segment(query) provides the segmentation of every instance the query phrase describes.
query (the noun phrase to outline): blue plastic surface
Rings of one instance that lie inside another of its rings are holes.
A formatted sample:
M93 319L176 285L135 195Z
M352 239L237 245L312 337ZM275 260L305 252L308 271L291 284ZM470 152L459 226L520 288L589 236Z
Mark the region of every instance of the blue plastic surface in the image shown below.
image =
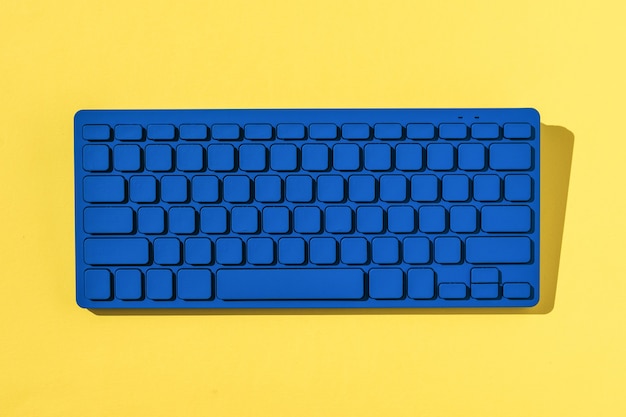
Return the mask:
M89 308L313 308L518 307L535 305L539 299L539 115L534 109L331 109L325 110L90 110L75 114L76 294L78 305Z

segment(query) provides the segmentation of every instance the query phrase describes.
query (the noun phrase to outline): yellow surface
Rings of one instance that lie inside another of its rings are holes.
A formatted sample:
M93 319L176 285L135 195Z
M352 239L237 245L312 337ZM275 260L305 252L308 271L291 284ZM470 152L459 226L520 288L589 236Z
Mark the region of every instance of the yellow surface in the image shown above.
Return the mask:
M625 188L626 124L624 120L626 3L622 1L395 1L163 1L3 0L0 6L0 260L0 416L621 416L625 416L626 355ZM543 125L542 289L544 298L536 309L511 312L332 311L165 314L161 315L99 314L78 308L74 301L73 194L73 114L83 108L394 107L512 107L533 106L541 112Z

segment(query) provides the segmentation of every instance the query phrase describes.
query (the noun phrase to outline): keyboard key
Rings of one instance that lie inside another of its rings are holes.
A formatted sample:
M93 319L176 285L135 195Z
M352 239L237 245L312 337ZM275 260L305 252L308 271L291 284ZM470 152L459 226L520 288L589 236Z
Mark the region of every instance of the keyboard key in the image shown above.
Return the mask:
M235 233L244 234L251 234L259 232L259 215L258 210L254 207L234 207L231 212L232 224L231 230Z
M278 258L279 262L285 265L299 265L304 263L306 259L306 252L304 239L297 237L290 237L286 238L280 238L278 245Z
M161 265L176 265L180 264L182 259L181 252L181 242L175 238L158 238L154 240L154 263Z
M423 168L423 148L418 144L400 144L396 146L395 153L395 158L396 168L403 171L417 171Z
M460 123L445 123L439 125L439 137L443 139L467 139L467 125Z
M434 254L435 262L442 264L456 264L461 262L461 242L459 238L455 237L440 237L435 239L434 244Z
M252 172L264 171L267 166L266 148L262 145L241 145L239 148L239 166L241 170Z
M445 299L455 300L459 300L467 298L467 286L463 283L440 283L439 286L439 297Z
M360 265L368 263L368 244L366 239L359 237L351 237L341 239L341 259L342 263L350 265Z
M531 220L532 214L531 209L527 206L484 206L481 210L481 227L484 232L504 232L508 233L525 232L530 232L532 222Z
M397 140L402 138L402 125L395 123L379 123L374 125L374 137L381 139L386 139Z
M343 171L356 171L360 169L361 165L361 150L359 146L355 144L338 144L333 146L333 166L336 170Z
M146 148L146 169L155 172L165 172L173 170L173 149L168 145L148 145Z
M213 176L194 176L192 180L192 199L197 202L204 203L213 203L218 202L220 197L219 186L219 181L217 177Z
M456 202L467 201L470 195L469 184L469 178L464 175L444 175L442 179L442 196L444 200Z
M268 124L246 124L244 130L244 134L247 139L258 140L271 140L273 137L273 129L272 125Z
M351 140L364 140L369 139L371 134L369 125L364 123L347 123L342 125L341 129L343 138Z
M490 155L490 168L497 170L529 170L532 166L532 150L529 144L525 143L517 143L513 144L509 143L500 143L496 144L492 144L489 149Z
M159 207L141 207L138 211L138 230L140 233L151 234L160 234L165 232L165 212L163 208Z
M414 268L408 270L408 279L407 292L409 297L413 299L432 299L435 295L435 278L434 271L429 268Z
M83 147L83 168L85 171L98 172L104 172L110 170L110 148L105 145L87 145Z
M207 269L182 269L178 271L177 284L177 294L179 298L190 301L201 300L208 300L212 298L212 289L213 285L212 280L212 272Z
M311 139L322 140L332 140L337 139L337 131L338 129L336 125L332 124L319 123L317 124L311 124L309 127L309 135Z
M282 179L277 176L267 175L269 176L257 176L254 181L255 187L255 197L257 201L265 203L274 203L279 202L283 199L282 183Z
M471 284L483 283L487 283L498 284L500 281L500 271L496 268L472 268L471 273Z
M498 299L500 296L500 288L498 284L471 284L471 298L482 300L483 299Z
M298 166L298 150L296 146L291 144L277 144L271 146L271 169L277 171L295 171Z
M300 140L305 138L305 127L301 124L284 123L282 124L278 124L277 129L277 138L285 140Z
M178 170L190 172L200 171L204 171L205 167L204 156L204 149L201 145L197 145L179 145L176 151L177 157L177 161L176 165Z
M441 206L421 206L419 209L419 230L426 233L442 233L446 231L447 227L447 214L445 208Z
M365 146L365 169L372 171L386 171L390 169L392 165L391 160L391 147L386 144L369 144Z
M235 169L235 150L233 146L228 144L221 144L217 145L208 145L208 166L209 170L220 172L227 172Z
M156 124L152 125L148 125L147 131L147 135L148 139L157 140L171 140L175 139L175 127L170 124Z
M485 147L480 144L461 144L458 149L458 164L460 169L471 171L478 171L484 169L485 165Z
M333 238L314 238L310 240L309 248L310 254L310 262L317 265L331 265L337 263L337 241Z
M335 175L323 175L318 177L317 184L317 197L319 201L333 203L342 202L345 197L345 182L343 177Z
M286 177L286 199L291 202L302 203L310 202L313 198L313 181L310 176L302 175L291 175Z
M505 123L504 126L504 137L511 139L532 139L532 126L527 123Z
M170 300L174 297L173 284L173 273L168 269L148 269L146 277L146 294L149 299L160 301Z
M248 269L244 270L226 269L217 271L217 297L224 300L339 300L360 299L364 296L365 288L363 271L359 269L326 269Z
M196 213L194 209L190 207L174 207L169 210L169 232L176 234L193 234L196 230Z
M477 227L477 209L473 206L454 206L450 208L450 230L457 233L472 233L476 231Z
M329 148L324 144L307 144L302 147L302 168L308 171L325 171L329 169Z
M375 264L395 264L399 262L399 257L400 249L398 239L391 237L381 237L372 239L372 259Z
M86 233L95 234L128 234L133 232L134 228L134 211L129 207L87 207L83 213L83 227Z
M467 262L475 264L482 264L499 263L503 264L516 263L529 263L532 255L531 250L531 240L527 237L523 236L521 237L469 237L466 241L466 258Z
M88 238L84 240L84 262L90 265L144 265L148 264L150 259L149 252L149 243L147 239L143 238Z
M404 239L403 244L404 251L403 254L404 262L411 264L426 264L431 262L431 244L429 239L424 237L409 237Z
M105 141L110 140L111 136L111 128L107 125L84 125L82 132L84 139L90 141Z
M403 273L401 269L391 268L386 268L384 269L371 269L369 272L369 294L371 298L378 299L399 299L403 298L404 292L404 288Z
M238 265L243 263L243 257L244 249L242 240L238 238L221 238L216 240L216 255L217 263L224 265Z
M433 175L415 175L411 177L411 196L412 200L420 202L433 202L439 200L439 179Z
M181 139L186 140L206 140L208 136L208 129L206 125L202 124L184 124L180 126L179 133Z
M129 183L130 200L137 203L154 203L157 199L157 181L155 177L151 176L132 176Z
M105 269L86 269L84 275L85 290L85 295L88 299L100 301L108 300L112 298L112 294L111 273Z
M326 227L326 231L331 233L344 234L351 233L353 229L353 214L350 207L342 206L332 206L326 208L325 213Z
M251 183L248 176L232 175L224 177L224 200L233 203L246 203L250 201L251 197Z
M471 132L473 137L477 139L498 139L500 135L500 129L498 124L492 123L476 123L471 126Z
M349 183L348 188L350 201L357 202L372 202L376 200L376 181L374 177L369 175L353 175L349 177Z
M113 158L115 171L134 172L142 170L141 157L141 150L139 146L135 145L118 145L114 147L114 156Z
M115 297L122 300L138 300L143 298L143 279L142 272L137 269L118 269L115 274Z
M272 234L286 234L290 232L291 213L287 207L265 207L263 210L263 228L264 232Z
M416 225L415 212L413 208L409 206L393 206L388 209L388 231L395 233L411 233L415 231Z
M115 126L115 139L123 141L138 141L143 140L143 130L141 125L131 124L133 125L119 125Z
M248 250L247 257L248 262L254 265L270 265L274 263L275 259L275 248L274 241L269 238L250 238L246 245Z
M532 194L532 180L530 176L522 174L520 175L513 174L505 176L504 187L504 198L509 201L520 202L530 201Z
M384 224L383 219L384 213L382 208L377 206L362 206L357 208L357 230L361 233L382 233L384 230Z
M191 265L207 265L212 263L212 240L205 238L187 238L184 243L185 262Z
M89 203L120 203L125 201L126 197L126 183L124 178L120 176L86 176L83 181L83 200Z
M510 299L527 299L532 297L532 287L527 283L505 283L503 286L503 297Z
M414 124L407 124L407 138L417 140L433 140L435 137L435 128L433 124L427 123L418 123Z
M437 171L443 171L452 170L454 167L454 147L450 144L442 143L440 144L430 144L427 148L427 165L429 169Z
M210 234L223 234L227 232L228 228L228 217L226 209L223 207L203 207L200 212L200 228L203 233Z
M501 196L501 190L500 178L495 175L476 175L473 182L474 194L474 199L483 202L490 202L499 200Z
M310 207L296 207L294 211L294 229L297 233L310 234L319 233L321 230L321 210L317 207L314 206Z
M405 177L401 175L384 175L380 177L380 200L387 202L404 202L407 198L407 182Z
M188 183L186 177L182 176L163 176L161 180L161 200L170 203L182 203L187 201L188 197Z
M213 139L220 140L220 141L239 140L241 136L241 130L239 126L235 124L214 124L211 129Z

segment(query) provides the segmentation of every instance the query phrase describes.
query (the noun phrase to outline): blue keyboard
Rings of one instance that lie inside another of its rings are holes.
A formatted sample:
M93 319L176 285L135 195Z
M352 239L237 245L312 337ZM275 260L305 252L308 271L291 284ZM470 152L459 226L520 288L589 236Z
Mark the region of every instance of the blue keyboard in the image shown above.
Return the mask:
M75 115L76 299L85 308L343 308L514 307L533 306L539 301L539 115L534 109L333 109L289 110L85 110Z

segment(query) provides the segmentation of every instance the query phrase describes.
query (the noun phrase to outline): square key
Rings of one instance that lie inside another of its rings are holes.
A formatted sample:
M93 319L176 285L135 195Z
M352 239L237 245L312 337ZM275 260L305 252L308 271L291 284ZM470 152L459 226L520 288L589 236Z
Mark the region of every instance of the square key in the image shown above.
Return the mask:
M454 148L451 144L443 143L438 144L430 144L427 148L427 165L430 170L441 171L452 170L454 167Z
M391 147L386 144L369 144L365 146L365 169L372 171L385 171L390 169L392 164L391 161Z
M138 229L140 233L149 234L159 234L165 232L165 212L163 208L159 207L141 207L138 211Z
M333 147L333 166L336 170L343 171L356 171L360 169L361 165L361 150L359 146L355 144L338 144Z
M342 206L331 206L326 208L325 213L326 231L332 233L350 233L353 229L353 215L350 207Z
M88 269L84 271L85 296L91 300L109 300L112 296L111 273L105 269Z
M204 148L200 145L179 145L176 149L177 161L176 165L178 170L183 171L191 172L204 170Z
M442 196L444 200L457 202L469 200L470 192L469 178L464 175L445 175L442 179Z
M275 248L274 241L269 238L252 238L247 241L247 258L248 262L254 265L270 265L274 263L275 259Z
M146 169L155 172L165 172L173 170L173 149L168 145L148 145L146 148Z
M170 300L174 297L173 280L173 274L171 270L167 269L148 269L146 277L146 294L149 299L156 300Z
M404 262L411 264L426 264L431 262L431 248L430 239L423 237L409 237L404 239L403 244L403 254Z
M453 264L460 263L462 259L461 252L461 240L456 237L440 237L435 239L434 244L434 257L436 262L442 264Z
M506 175L504 183L504 198L509 201L522 202L531 200L532 194L532 179L530 176L522 174L523 175Z
M296 146L292 144L276 144L271 146L270 151L271 156L270 165L272 170L282 172L295 171L298 166L298 150Z
M393 206L388 208L388 231L395 233L410 233L414 232L416 225L415 212L413 208L409 206Z
M264 171L266 168L267 163L266 156L266 148L262 145L243 145L239 147L239 166L242 170L251 172Z
M142 272L138 269L117 269L115 276L115 297L122 300L138 300L143 298L143 281Z
M219 144L215 145L209 145L207 153L208 155L208 169L217 172L227 172L235 169L235 148L229 144Z
M228 228L228 218L226 208L222 207L202 207L200 214L200 228L203 233L212 234L222 234L227 232Z
M292 237L288 238L282 238L279 240L278 257L280 263L287 265L299 265L304 263L306 259L305 243L304 239L296 237Z
M342 263L350 265L360 265L368 263L368 245L366 239L359 237L354 237L352 238L343 238L341 241L341 259Z
M401 175L384 175L380 177L380 200L387 202L404 202L407 198L407 182L405 177Z
M267 176L257 176L254 181L255 187L255 197L257 201L266 203L279 202L282 200L283 191L282 190L282 179L277 176L269 175Z
M396 146L395 153L395 165L397 169L404 171L417 171L423 168L423 149L421 145L417 144L400 144Z
M469 171L474 170L481 170L485 168L485 147L480 144L461 144L458 149L458 162L459 168L465 170Z
M327 145L323 144L307 144L302 147L302 169L309 171L326 171L329 167L329 155L330 151Z
M331 265L337 263L337 243L335 239L331 238L314 238L310 240L309 249L311 263L319 265Z
M245 234L250 234L257 233L259 229L259 215L258 210L254 207L234 207L231 212L231 217L232 225L231 229L234 233Z
M477 227L477 209L473 206L454 206L450 208L450 230L457 233L472 233L476 231Z
M212 263L212 241L207 238L189 238L185 240L184 250L185 258L185 262L191 265L207 265Z
M191 207L174 207L169 210L168 220L169 218L169 232L177 234L193 234L196 230L196 211Z
M301 203L310 202L313 198L313 181L311 177L306 175L291 175L286 177L286 197L287 201Z
M501 183L500 178L496 175L475 175L473 183L474 199L478 201L485 202L498 201L501 197Z
M439 200L439 179L433 175L414 175L411 179L411 199L420 202L433 202Z
M310 207L296 207L294 211L294 229L297 233L310 234L319 233L321 230L321 212L319 208L315 206Z
M214 176L194 176L192 180L192 199L197 202L204 203L214 203L219 201L220 194L219 189L219 179Z
M431 299L435 297L435 275L433 270L429 268L413 268L408 271L407 293L410 298L415 299Z
M178 298L189 301L202 300L208 300L212 298L213 291L212 290L213 285L212 280L212 272L207 269L182 269L178 271L177 284L177 292Z
M179 240L175 238L158 238L154 240L154 263L161 265L178 265L181 261L181 245Z
M447 227L447 214L445 208L441 206L422 206L419 210L419 230L426 233L442 233L446 231Z
M250 178L246 176L239 176L233 175L224 177L223 183L224 189L224 200L233 203L246 203L250 201L251 197L251 185Z
M216 256L218 264L227 265L238 265L243 263L243 243L241 239L237 238L219 238L216 243Z
M98 172L104 172L110 170L110 148L105 145L87 145L83 147L83 168L85 171Z
M335 202L335 203L344 201L345 195L345 182L342 176L335 175L323 175L318 177L317 182L317 197L320 201L330 203Z
M377 191L376 188L376 181L374 177L370 175L351 175L349 179L348 189L349 193L349 199L354 202L372 202L376 200Z
M129 188L130 186L130 200L139 203L152 203L156 201L157 197L157 182L155 177L151 176L134 176L130 178Z
M399 253L400 251L398 239L391 237L381 237L373 239L372 244L372 259L374 263L381 264L394 264L399 262Z
M171 203L182 203L187 201L188 197L188 183L186 177L182 176L163 176L161 180L161 199L166 202Z
M362 206L357 209L357 230L361 233L382 233L384 229L384 223L383 219L384 213L382 208L377 206Z
M139 146L135 145L118 145L114 147L114 155L113 157L114 167L117 171L128 172L141 171L141 150Z
M290 230L290 221L291 215L290 210L286 207L265 207L263 210L263 228L264 232L274 234L287 234Z
M387 268L383 269L371 269L369 272L369 294L371 298L378 299L401 299L404 294L404 290L403 273L401 269L391 268Z

